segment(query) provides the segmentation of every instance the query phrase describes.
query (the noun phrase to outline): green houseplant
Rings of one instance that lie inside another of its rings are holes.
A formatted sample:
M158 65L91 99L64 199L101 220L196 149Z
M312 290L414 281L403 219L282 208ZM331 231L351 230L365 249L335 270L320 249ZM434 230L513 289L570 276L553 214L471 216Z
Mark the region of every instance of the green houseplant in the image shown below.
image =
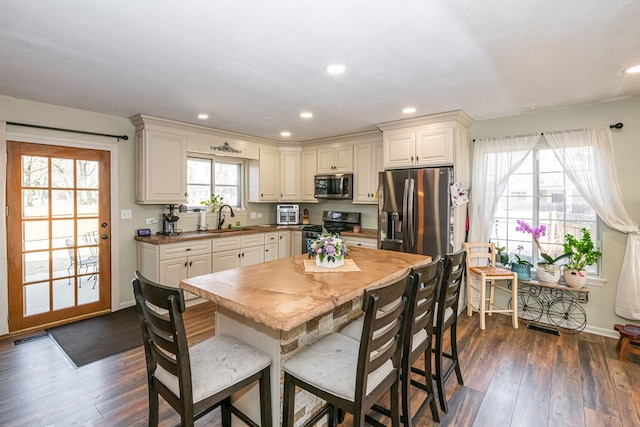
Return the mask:
M211 212L215 212L216 208L217 209L224 204L223 199L225 198L221 195L217 195L213 192L210 199L201 201L200 204L207 206L207 207Z
M591 239L590 233L587 228L581 228L582 238L579 240L571 234L565 234L564 252L569 254L569 259L564 268L564 279L567 286L577 288L583 287L586 283L587 279L587 275L585 271L585 267L596 263L603 253L596 249Z

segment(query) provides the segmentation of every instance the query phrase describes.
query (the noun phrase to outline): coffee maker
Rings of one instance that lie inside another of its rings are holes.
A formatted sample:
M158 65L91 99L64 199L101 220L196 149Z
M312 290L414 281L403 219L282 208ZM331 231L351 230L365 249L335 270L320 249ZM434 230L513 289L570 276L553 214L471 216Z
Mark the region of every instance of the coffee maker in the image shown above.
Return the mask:
M168 206L169 212L164 214L161 216L162 220L162 230L157 233L159 234L171 236L180 234L180 231L176 228L176 224L179 218L174 212L175 206L172 204Z

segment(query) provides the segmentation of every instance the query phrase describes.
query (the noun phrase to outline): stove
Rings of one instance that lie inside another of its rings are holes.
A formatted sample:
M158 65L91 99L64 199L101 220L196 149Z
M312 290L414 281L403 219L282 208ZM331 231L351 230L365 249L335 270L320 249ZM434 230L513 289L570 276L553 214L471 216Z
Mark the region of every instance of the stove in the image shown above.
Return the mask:
M340 232L347 230L353 230L355 225L360 225L361 214L353 212L323 211L323 225L307 225L302 228L302 253L308 253L310 241L319 237L322 233L323 226L329 233L336 234L340 234Z

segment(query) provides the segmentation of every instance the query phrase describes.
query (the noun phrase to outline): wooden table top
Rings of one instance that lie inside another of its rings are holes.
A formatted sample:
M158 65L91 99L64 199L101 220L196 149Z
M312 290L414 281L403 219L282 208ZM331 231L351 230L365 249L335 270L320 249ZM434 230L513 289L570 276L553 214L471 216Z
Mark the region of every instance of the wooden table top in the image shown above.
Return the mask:
M352 247L349 252L349 256L362 271L338 272L305 273L304 260L308 258L306 254L242 268L238 268L181 280L180 288L214 302L232 311L276 330L288 331L306 322L331 311L337 307L361 295L365 289L381 286L401 277L409 268L422 266L430 262L431 258L427 256L358 247Z

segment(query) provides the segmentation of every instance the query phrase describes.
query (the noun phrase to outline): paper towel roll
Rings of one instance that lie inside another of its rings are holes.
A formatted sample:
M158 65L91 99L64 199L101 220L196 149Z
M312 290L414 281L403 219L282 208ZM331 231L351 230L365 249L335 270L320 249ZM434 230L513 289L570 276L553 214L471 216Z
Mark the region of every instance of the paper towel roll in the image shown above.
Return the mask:
M206 210L203 210L199 212L199 219L198 230L199 230L203 231L207 229L206 218Z

